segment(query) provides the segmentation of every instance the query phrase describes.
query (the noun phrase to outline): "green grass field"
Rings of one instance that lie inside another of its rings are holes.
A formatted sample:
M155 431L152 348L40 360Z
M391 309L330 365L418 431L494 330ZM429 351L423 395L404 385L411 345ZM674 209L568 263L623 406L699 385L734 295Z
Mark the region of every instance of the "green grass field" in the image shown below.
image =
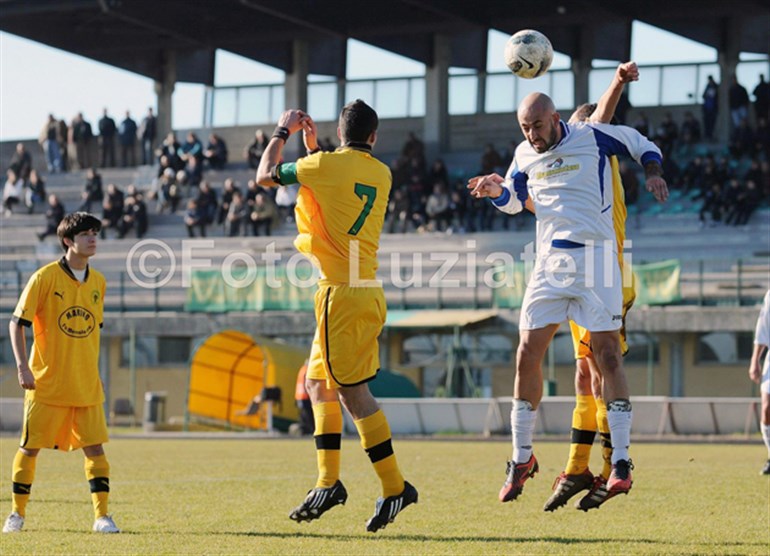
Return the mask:
M377 480L356 438L343 439L342 478L350 494L347 505L333 509L317 522L297 524L287 518L288 511L301 501L315 480L315 456L313 440L143 440L115 439L106 446L112 469L111 511L123 534L99 536L89 532L93 520L82 455L41 451L24 533L0 536L1 554L563 554L770 554L770 479L757 474L765 455L763 445L641 444L632 445L635 484L631 494L610 500L601 509L584 514L569 505L552 514L541 511L554 479L565 463L567 443L541 442L535 444L542 472L528 482L519 501L503 505L496 500L511 446L504 442L398 440L394 443L404 474L420 490L420 502L401 513L395 523L374 535L363 530L379 492ZM7 437L0 440L0 508L3 518L10 510L10 470L17 439ZM598 470L598 445L592 456Z

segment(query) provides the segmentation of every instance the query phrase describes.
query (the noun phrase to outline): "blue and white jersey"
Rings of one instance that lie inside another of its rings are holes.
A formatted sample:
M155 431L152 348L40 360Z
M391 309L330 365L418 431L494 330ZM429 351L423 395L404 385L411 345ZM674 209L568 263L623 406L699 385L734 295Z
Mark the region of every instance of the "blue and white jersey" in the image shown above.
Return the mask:
M518 145L512 164L506 174L503 194L491 202L501 210L511 214L521 211L528 195L535 205L538 224L537 239L538 247L576 247L592 241L598 246L604 241L616 242L612 208L613 202L612 172L609 157L613 155L627 155L643 165L651 161L662 162L660 150L648 139L630 127L605 124L592 124L580 123L573 125L560 122L562 139L545 153L537 153L526 140Z

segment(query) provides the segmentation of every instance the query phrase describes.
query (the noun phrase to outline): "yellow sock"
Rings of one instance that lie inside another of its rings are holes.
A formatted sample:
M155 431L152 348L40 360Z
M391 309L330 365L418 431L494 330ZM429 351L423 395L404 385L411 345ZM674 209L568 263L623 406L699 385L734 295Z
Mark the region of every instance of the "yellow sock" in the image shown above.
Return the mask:
M402 493L404 489L404 479L399 469L392 445L389 425L383 412L379 410L372 415L355 421L355 424L361 439L361 445L367 453L382 484L383 497L394 496Z
M12 486L12 511L17 513L23 517L25 516L26 506L30 496L32 484L34 480L36 461L36 457L29 457L19 450L16 454L13 463Z
M596 418L596 406L593 396L577 395L576 404L573 412L570 451L565 473L570 474L581 474L588 469L591 448L595 438L597 425Z
M109 473L110 467L105 454L91 457L85 456L85 474L90 486L91 495L96 519L107 515L108 511L109 483Z
M609 425L607 415L607 410L606 403L601 399L596 399L596 404L597 410L596 414L602 452L603 464L601 475L605 480L610 476L611 468L612 446Z
M341 437L343 426L343 418L339 402L325 402L313 405L313 411L315 426L314 436L317 453L318 476L316 488L331 488L339 478L340 473Z

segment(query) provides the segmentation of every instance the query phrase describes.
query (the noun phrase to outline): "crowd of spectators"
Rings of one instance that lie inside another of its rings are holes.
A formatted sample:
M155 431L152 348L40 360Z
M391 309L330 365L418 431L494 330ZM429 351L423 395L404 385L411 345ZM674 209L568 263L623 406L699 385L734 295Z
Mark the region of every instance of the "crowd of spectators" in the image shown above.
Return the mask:
M118 124L105 109L98 123L98 135L94 135L91 125L80 113L68 124L50 114L39 138L49 173L87 167L79 211L102 212L103 233L123 237L132 232L141 238L147 233L149 220L147 200L155 201L155 212L181 215L188 236L206 236L213 227L224 236L270 235L280 225L292 222L299 185L264 189L250 180L244 190L231 178L224 179L220 191L206 176L206 169L224 170L228 162L228 148L223 138L212 132L205 143L192 131L180 141L172 131L157 145L157 119L151 108L138 125L128 111ZM729 89L730 131L727 149L713 143L719 105L719 85L710 75L702 97L702 118L687 110L678 122L669 111L657 122L651 122L641 109L627 124L654 140L664 154L664 174L671 188L680 190L700 206L700 220L703 225L747 223L756 207L770 199L770 86L762 75L753 92L753 110L748 92L734 77ZM472 175L505 172L513 156L515 141L499 152L492 143L485 145L476 167L450 173L442 158L427 162L424 143L411 132L397 157L390 162L393 182L384 229L385 233L431 232L474 232L525 225L525 220L501 214L488 204L467 194L466 181ZM3 194L4 215L21 210L31 213L46 202L46 227L37 236L42 239L53 233L65 209L57 195L47 195L45 181L34 169L31 155L20 142L9 163ZM97 167L135 166L138 147L142 164L156 165L155 177L145 193L130 185L124 193L115 183L104 187ZM629 207L639 199L639 174L634 165L624 160L620 166ZM269 138L259 129L242 151L249 168L257 168ZM330 138L318 142L324 150L335 150ZM630 105L625 98L622 113L624 120Z

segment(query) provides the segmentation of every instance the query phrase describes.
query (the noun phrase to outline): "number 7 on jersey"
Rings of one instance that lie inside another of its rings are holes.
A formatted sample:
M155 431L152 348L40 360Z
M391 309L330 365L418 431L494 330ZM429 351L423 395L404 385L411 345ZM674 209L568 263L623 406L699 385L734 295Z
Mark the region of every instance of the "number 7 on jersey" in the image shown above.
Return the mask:
M358 198L365 201L364 206L360 214L348 232L351 235L357 235L364 224L371 211L377 195L377 190L375 187L357 183L355 185L354 191Z

